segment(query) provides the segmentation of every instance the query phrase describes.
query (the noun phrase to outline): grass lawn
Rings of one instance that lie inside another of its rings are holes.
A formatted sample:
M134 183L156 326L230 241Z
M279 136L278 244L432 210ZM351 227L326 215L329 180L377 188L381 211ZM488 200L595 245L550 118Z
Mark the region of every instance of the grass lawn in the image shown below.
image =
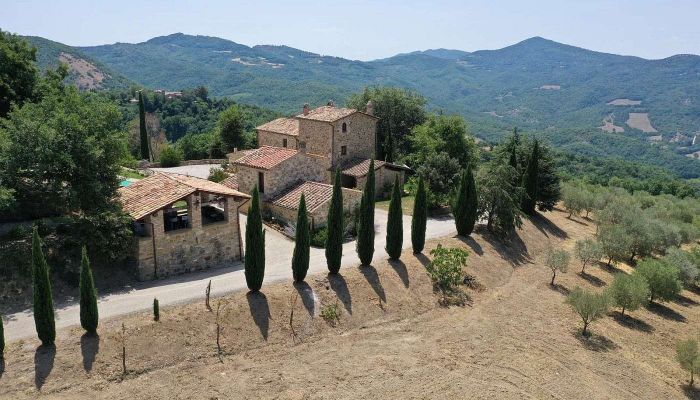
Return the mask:
M142 179L144 178L144 176L130 169L124 168L122 167L119 173L119 175L125 177L123 178Z
M402 199L402 207L404 215L412 215L414 203L415 196L403 196ZM390 200L385 200L381 201L377 201L375 204L376 208L384 209L388 211L389 209Z

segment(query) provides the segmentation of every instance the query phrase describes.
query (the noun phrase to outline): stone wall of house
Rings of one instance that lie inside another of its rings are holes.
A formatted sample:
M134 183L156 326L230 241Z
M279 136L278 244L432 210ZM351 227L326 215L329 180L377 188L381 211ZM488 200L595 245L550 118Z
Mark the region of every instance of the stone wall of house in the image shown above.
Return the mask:
M391 170L385 167L376 169L375 174L375 194L377 199L385 198L390 195L396 175L399 175L399 181L402 186L405 183L404 178L404 171L400 170ZM363 189L366 183L367 175L361 177L357 177L357 189Z
M284 207L269 203L264 203L263 208L273 216L278 219L284 221L288 226L296 226L297 211ZM354 189L342 188L344 211L349 212L359 205L362 196L362 192ZM328 210L330 206L330 200L309 213L310 222L314 228L326 226Z
M376 133L377 119L362 113L354 113L347 117L333 123L334 134L333 153L333 165L337 166L348 160L359 158L368 159L376 156ZM342 129L342 123L346 123L347 131L343 134ZM346 154L342 155L342 146L346 146Z
M328 160L322 157L306 154L300 152L269 170L258 169L242 165L237 166L237 173L239 186L239 190L245 193L251 193L253 189L258 183L258 172L264 173L264 193L261 194L261 199L265 200L269 199L283 190L300 181L307 181L327 182L328 176Z
M300 118L299 121L299 134L298 138L300 147L305 143L305 152L330 158L331 158L332 140L332 135L333 131L330 123Z
M258 145L259 147L263 146L284 147L288 148L297 149L297 138L294 136L282 134L279 133L261 130L257 130ZM284 146L284 142L285 138L287 141L287 146Z
M223 221L202 225L201 210L198 204L198 197L196 193L185 198L188 204L190 223L190 228L164 232L163 209L159 210L144 219L147 226L152 226L149 237L140 237L136 239L138 243L137 257L138 279L143 280L149 280L189 272L231 265L241 260L241 242L237 207L241 204L232 197L227 197L223 208L227 219Z

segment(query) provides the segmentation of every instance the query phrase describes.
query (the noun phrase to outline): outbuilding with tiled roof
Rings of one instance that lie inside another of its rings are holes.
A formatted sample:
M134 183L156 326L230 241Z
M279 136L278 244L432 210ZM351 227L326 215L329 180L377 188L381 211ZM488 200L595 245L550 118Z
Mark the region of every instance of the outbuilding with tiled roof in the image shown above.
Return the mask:
M242 244L238 213L238 208L251 197L235 189L203 179L177 174L155 172L151 176L118 189L118 197L123 209L133 220L136 265L139 279L146 280L197 270L235 264L242 258Z

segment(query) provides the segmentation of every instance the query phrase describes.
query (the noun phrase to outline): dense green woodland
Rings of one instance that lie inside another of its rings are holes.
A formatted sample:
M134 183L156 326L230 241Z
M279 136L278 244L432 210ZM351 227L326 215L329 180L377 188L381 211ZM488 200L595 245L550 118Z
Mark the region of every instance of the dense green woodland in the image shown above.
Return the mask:
M700 177L700 164L683 155L700 149L700 144L690 145L700 123L700 56L680 55L657 61L595 52L539 38L533 38L499 50L468 52L443 50L416 52L368 62L355 61L310 53L284 46L246 46L215 37L174 34L135 44L118 43L111 45L75 48L75 54L109 67L118 82L124 76L147 87L174 90L206 84L213 95L226 97L286 113L296 112L302 103L322 104L330 98L341 104L352 94L369 85L404 87L424 95L430 109L460 114L468 119L473 135L491 142L499 142L514 125L543 135L555 146L579 154L621 158L665 167L684 178ZM649 144L648 135L624 124L630 112L649 113L653 125L665 137L660 144ZM40 49L39 53L55 54L62 45L39 38L29 38ZM626 133L608 134L598 129L607 116L612 116L617 126L624 126ZM613 106L606 103L618 98L627 98L642 101L636 106ZM678 132L684 135L673 142L668 141ZM547 85L559 85L558 89L540 89Z

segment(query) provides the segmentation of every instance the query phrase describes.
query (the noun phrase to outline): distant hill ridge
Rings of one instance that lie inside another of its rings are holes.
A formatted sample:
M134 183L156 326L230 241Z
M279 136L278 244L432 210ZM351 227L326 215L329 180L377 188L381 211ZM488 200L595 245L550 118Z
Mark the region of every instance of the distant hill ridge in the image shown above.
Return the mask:
M616 135L616 139L635 147L655 140L656 153L674 151L681 154L673 161L692 169L696 167L683 161L681 156L699 150L691 145L693 134L700 129L700 55L678 55L658 60L596 52L538 37L531 38L501 49L469 52L447 49L424 50L366 62L316 54L286 46L259 45L251 47L220 38L176 33L133 44L124 43L72 48L79 54L101 66L120 82L133 81L149 87L174 90L201 85L207 86L213 95L223 96L292 114L304 103L321 104L331 98L341 105L349 94L361 90L368 85L392 85L413 89L427 97L431 108L464 115L477 135L488 140L497 139L514 126L541 132L559 145L572 147L574 151L611 153L630 159L642 150L592 148L592 139L581 139L582 135L562 131L579 130L593 134L598 142L603 141L597 135ZM661 139L625 124L630 113L645 114ZM33 43L39 48L40 62L47 63L47 43L34 39ZM604 119L624 128L624 132L603 133ZM696 171L679 171L682 176L700 176L700 168ZM630 105L615 105L617 99L628 99ZM670 141L679 132L681 140Z

